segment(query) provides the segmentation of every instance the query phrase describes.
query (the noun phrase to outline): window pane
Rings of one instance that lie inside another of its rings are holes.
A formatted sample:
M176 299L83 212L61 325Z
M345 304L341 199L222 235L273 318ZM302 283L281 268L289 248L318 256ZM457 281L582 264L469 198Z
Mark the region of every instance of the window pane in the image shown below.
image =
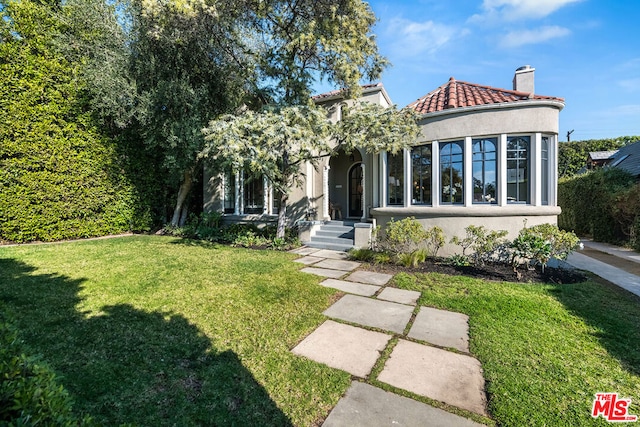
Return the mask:
M264 199L264 183L262 177L255 177L244 173L244 214L259 214L263 213Z
M463 141L456 141L458 142L440 143L440 160L441 182L441 203L446 204L461 204L464 202L463 181Z
M224 179L224 213L233 214L235 211L235 188L236 184L235 177L235 173L229 171L225 174Z
M412 164L413 204L431 204L431 145L423 145L425 146L414 147L411 152L412 160Z
M509 136L507 139L507 201L514 203L529 203L529 158L530 136Z
M550 136L542 136L541 147L541 193L541 201L543 205L549 205L549 181L550 177L549 156L549 148Z
M387 180L388 196L387 205L404 205L404 162L403 153L399 153L394 155L388 153L387 162L388 171Z
M496 172L497 168L496 157L497 138L487 138L485 139L475 139L472 144L473 150L473 203L496 203Z

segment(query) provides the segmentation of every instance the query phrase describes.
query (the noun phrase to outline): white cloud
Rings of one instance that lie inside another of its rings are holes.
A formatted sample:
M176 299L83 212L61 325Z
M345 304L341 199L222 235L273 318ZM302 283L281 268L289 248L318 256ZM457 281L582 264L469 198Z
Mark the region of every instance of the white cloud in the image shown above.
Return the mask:
M631 92L639 91L640 89L640 78L630 78L632 79L627 79L619 81L618 84L620 86L624 89Z
M481 21L498 19L510 21L528 19L537 19L545 17L551 14L561 8L572 3L579 2L583 0L484 0L482 5L483 13L471 16L471 21Z
M385 32L391 41L390 46L393 52L391 56L402 57L410 57L422 54L432 54L440 50L451 41L467 34L467 30L462 30L456 27L438 23L433 21L417 22L402 18L395 18L390 20Z
M558 26L546 26L533 30L512 31L506 34L502 39L500 44L502 47L511 48L517 47L529 44L536 44L546 42L552 39L566 36L571 33L569 29Z

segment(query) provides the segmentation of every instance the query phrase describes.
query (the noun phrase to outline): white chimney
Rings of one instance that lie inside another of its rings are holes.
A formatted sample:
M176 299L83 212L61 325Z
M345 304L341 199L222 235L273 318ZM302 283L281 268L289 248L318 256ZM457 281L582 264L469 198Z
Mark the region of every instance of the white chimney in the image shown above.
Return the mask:
M534 92L534 76L535 68L532 68L529 64L524 66L520 67L516 70L513 80L513 90L533 94Z

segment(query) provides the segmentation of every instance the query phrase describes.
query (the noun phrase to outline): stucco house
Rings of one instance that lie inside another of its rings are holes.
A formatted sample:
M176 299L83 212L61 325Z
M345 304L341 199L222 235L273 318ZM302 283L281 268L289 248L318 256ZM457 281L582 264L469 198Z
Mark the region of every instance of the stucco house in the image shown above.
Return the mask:
M418 112L421 134L411 148L395 155L386 153L370 154L358 150L326 159L317 169L307 164L304 185L292 190L290 220L301 225L303 241L320 246L346 247L367 245L373 224L384 226L390 220L413 216L427 227L440 226L448 237L463 235L465 227L471 224L509 231L512 238L525 224L556 223L560 209L556 203L559 115L564 106L563 98L537 95L534 90L534 68L526 66L516 69L511 90L458 81L454 78L407 106ZM233 176L205 177L205 210L223 210L233 220L262 220L277 213L278 206L267 181L250 181L237 174ZM313 97L316 104L326 108L331 120L340 120L342 107L355 101L345 99L341 90ZM390 107L392 101L381 83L364 86L361 100ZM343 223L327 222L342 216ZM444 247L442 253L450 253L454 248ZM329 238L333 227L334 241Z

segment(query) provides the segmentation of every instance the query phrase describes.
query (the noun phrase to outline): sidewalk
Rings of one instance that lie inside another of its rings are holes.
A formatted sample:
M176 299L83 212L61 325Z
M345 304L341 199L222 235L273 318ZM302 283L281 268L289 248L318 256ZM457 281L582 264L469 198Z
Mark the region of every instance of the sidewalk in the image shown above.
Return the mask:
M640 297L640 275L631 273L640 267L640 254L630 249L617 247L606 243L595 242L585 239L582 242L587 250L583 253L577 251L571 254L566 261L566 263L576 268L592 272L610 282ZM613 257L610 262L605 261L607 258L606 254ZM592 252L597 251L603 255Z

